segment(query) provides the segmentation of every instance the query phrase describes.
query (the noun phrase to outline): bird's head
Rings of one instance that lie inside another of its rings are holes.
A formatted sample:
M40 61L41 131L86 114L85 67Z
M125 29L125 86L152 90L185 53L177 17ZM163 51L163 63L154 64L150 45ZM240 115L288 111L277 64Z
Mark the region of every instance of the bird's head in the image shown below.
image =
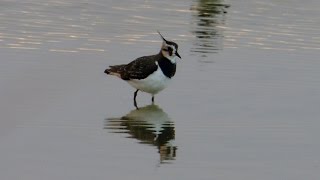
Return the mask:
M171 61L175 62L175 58L178 57L181 59L181 57L178 52L178 46L175 42L169 41L168 41L161 35L159 31L158 32L159 34L163 40L162 47L161 46L161 51L162 55Z

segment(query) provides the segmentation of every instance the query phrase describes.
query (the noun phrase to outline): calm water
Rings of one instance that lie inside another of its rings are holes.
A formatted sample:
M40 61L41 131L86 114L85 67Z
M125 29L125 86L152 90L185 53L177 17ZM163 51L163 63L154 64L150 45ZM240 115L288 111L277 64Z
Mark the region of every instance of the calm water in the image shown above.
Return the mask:
M66 179L200 179L239 180L302 179L314 180L320 177L319 109L320 105L320 18L320 1L314 0L302 1L235 1L209 0L144 1L70 0L61 1L55 0L46 1L36 0L0 0L0 7L0 99L0 160L1 179L9 180L22 179ZM156 97L156 105L150 105L150 95L142 93L138 94L138 102L142 108L135 111L132 100L134 89L115 78L106 76L103 72L108 65L126 63L140 56L158 53L161 42L157 29L167 38L177 42L182 59L178 63L177 73L171 85Z

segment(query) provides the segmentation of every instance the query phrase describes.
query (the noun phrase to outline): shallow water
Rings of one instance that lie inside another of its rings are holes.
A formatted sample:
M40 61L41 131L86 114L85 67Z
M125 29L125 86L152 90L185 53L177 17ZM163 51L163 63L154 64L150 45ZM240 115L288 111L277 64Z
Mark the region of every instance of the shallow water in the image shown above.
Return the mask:
M311 0L302 3L298 1L211 1L201 0L182 1L142 1L118 2L97 0L87 1L51 1L29 0L21 2L2 0L0 4L0 51L1 55L0 78L0 115L0 174L3 179L190 179L318 179L320 164L319 122L320 90L319 56L320 44L319 1ZM177 42L182 59L178 63L177 73L169 87L157 96L155 105L150 105L151 96L143 93L138 94L138 100L141 110L135 110L132 100L134 89L117 78L107 77L103 72L108 65L126 63L140 56L158 53L161 42L157 29L167 38Z

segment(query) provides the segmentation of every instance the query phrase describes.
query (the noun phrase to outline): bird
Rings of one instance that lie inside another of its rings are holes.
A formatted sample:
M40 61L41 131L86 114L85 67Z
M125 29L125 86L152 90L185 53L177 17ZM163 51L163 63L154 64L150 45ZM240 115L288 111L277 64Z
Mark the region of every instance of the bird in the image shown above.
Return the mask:
M134 88L136 89L134 93L134 106L138 109L137 103L136 99L138 91L140 91L151 94L152 98L152 103L154 103L155 95L167 87L168 84L175 74L176 72L176 61L177 57L181 59L181 57L178 52L178 44L172 41L166 40L159 31L157 31L163 41L161 47L160 52L154 55L143 56L138 58L127 64L113 65L106 69L104 73L115 76L125 81Z

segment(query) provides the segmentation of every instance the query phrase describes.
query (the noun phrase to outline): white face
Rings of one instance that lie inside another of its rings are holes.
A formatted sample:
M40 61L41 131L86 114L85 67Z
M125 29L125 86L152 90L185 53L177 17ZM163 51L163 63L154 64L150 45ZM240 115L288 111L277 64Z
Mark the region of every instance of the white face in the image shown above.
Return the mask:
M179 54L177 52L177 45L175 43L168 41L164 41L161 48L162 55L168 59L173 63L176 63L176 57L179 56L177 57L181 58Z
M162 53L165 57L170 58L168 57L172 58L176 56L176 49L174 45L170 45L165 43L167 42L163 42L162 47Z

